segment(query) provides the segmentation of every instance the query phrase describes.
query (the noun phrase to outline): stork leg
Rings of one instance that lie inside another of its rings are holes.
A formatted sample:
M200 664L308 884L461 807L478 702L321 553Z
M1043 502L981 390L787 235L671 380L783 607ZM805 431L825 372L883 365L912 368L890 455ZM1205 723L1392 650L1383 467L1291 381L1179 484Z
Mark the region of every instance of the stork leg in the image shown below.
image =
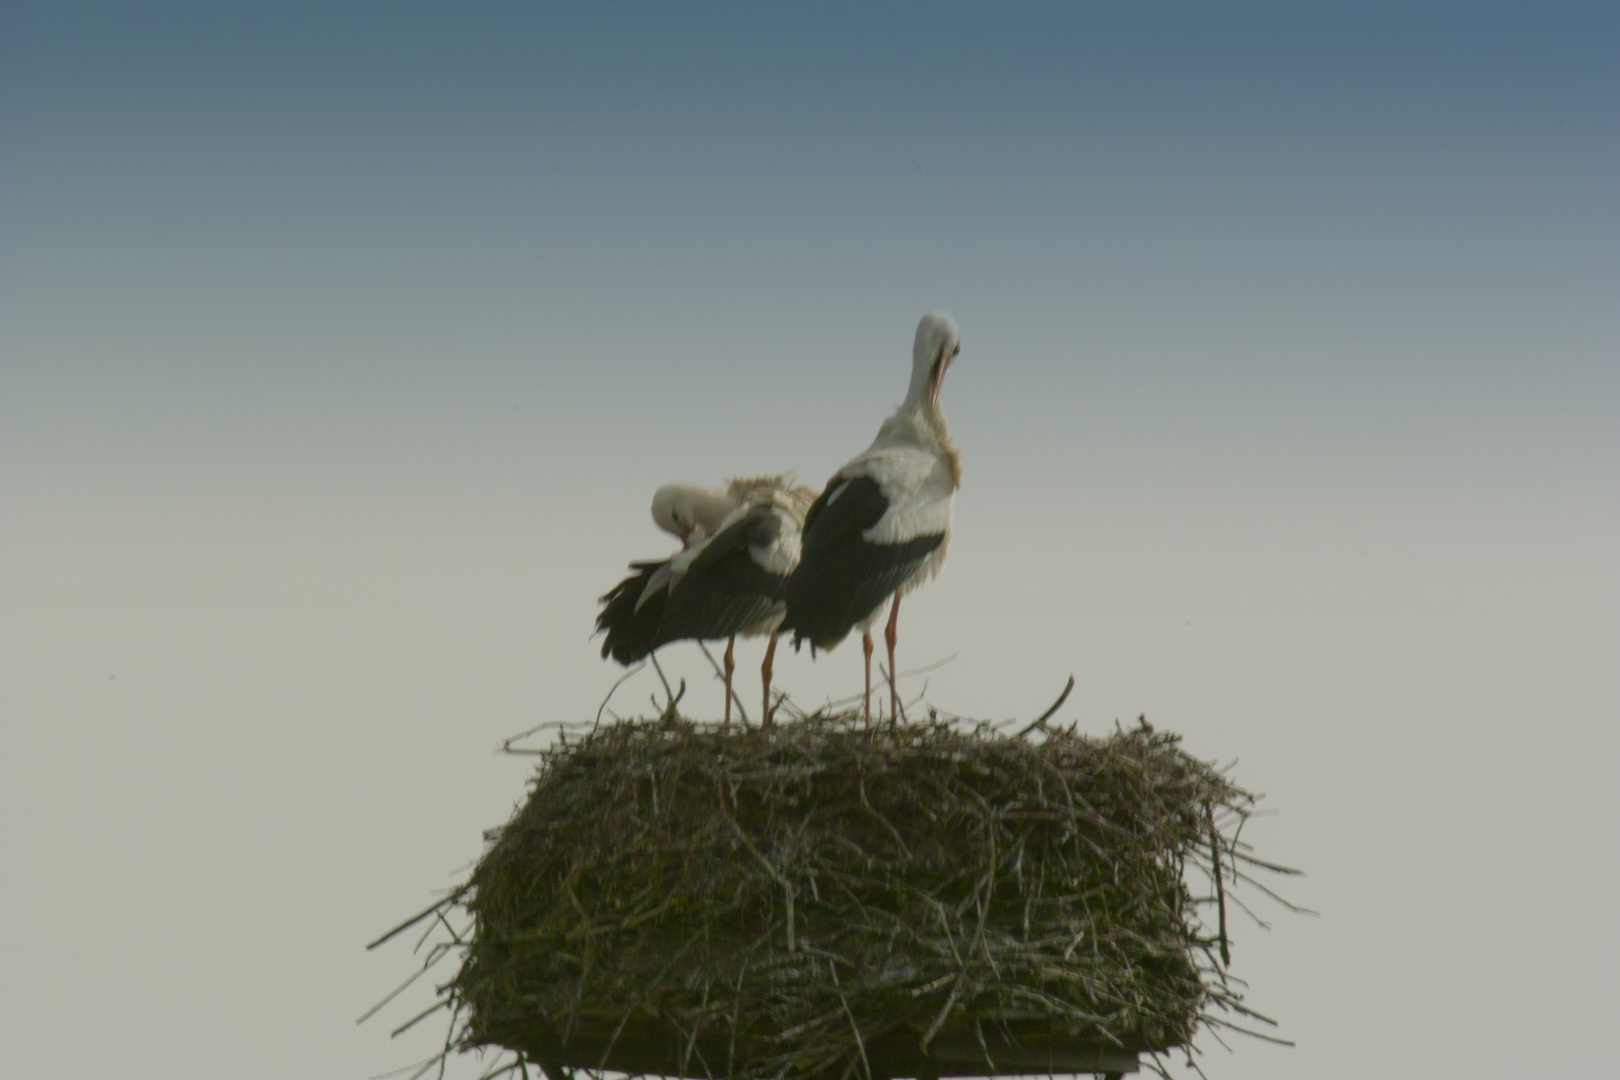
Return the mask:
M732 703L732 677L734 669L734 652L735 634L728 639L728 645L724 657L724 671L725 697L723 726L729 727Z
M865 689L863 703L863 716L866 727L870 729L871 658L874 646L869 631L865 631L862 638L865 663Z
M898 591L894 597L885 633L888 657L888 672L891 695L891 723L897 723L900 713L896 679L897 675L895 664L895 650L897 639L897 624L900 596Z
M762 678L764 690L764 699L762 717L762 726L769 726L772 720L771 707L771 685L773 669L773 659L777 641L777 632L773 631L770 635L762 666Z

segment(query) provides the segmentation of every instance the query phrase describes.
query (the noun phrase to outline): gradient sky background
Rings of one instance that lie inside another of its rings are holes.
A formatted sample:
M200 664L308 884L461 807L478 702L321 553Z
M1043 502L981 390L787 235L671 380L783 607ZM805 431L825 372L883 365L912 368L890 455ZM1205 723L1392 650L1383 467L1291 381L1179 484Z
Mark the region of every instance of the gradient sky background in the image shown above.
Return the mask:
M1309 871L1287 894L1323 914L1235 924L1235 969L1297 1049L1201 1040L1208 1077L1592 1076L1612 1069L1620 876L1620 90L1620 17L1604 5L892 4L48 5L0 12L0 770L5 874L0 1003L8 1075L365 1077L430 1054L443 1029L386 1037L427 999L407 998L364 1027L352 1021L410 969L405 950L367 955L361 945L455 880L524 791L525 762L490 754L499 739L545 720L589 718L618 673L587 639L595 601L630 559L668 551L646 512L657 483L794 467L814 486L864 445L906 388L912 328L926 309L951 310L965 339L943 397L967 467L949 568L906 608L901 667L956 658L928 676L928 699L951 712L996 718L1037 714L1074 672L1079 686L1060 716L1097 732L1142 713L1224 763L1277 812L1248 831L1262 854ZM778 659L779 681L806 705L858 689L859 649ZM697 711L718 711L719 692L692 648L669 650ZM630 710L657 685L648 673L615 699Z

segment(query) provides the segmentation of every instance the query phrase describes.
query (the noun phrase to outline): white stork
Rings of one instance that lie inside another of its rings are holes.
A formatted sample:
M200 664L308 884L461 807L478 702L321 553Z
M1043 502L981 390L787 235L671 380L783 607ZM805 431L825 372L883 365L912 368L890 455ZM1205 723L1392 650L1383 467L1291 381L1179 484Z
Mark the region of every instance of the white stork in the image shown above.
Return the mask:
M761 669L763 688L763 723L771 718L770 691L778 627L785 613L784 594L788 579L799 558L801 524L816 492L793 484L792 473L732 480L726 493L735 507L708 535L662 563L631 565L637 572L601 599L605 605L596 625L609 634L602 653L627 664L672 641L728 639L724 665L725 694L724 722L730 724L735 637L765 634L770 636ZM656 629L647 630L653 608L657 608Z
M690 547L693 541L713 531L738 506L738 497L730 487L725 491L684 483L672 483L660 487L655 493L651 508L652 518L661 529L681 539L683 548Z
M601 653L627 666L643 658L657 645L655 641L667 596L670 559L632 563L629 568L636 571L599 599L602 607L596 622L596 632L606 634ZM656 490L650 511L657 526L680 539L683 551L718 527L739 503L730 492L685 483L667 484Z
M894 671L900 597L933 577L943 567L951 534L954 494L960 484L961 463L937 402L946 370L960 350L960 336L954 321L942 312L924 316L916 329L910 386L904 402L882 425L870 448L837 471L805 516L801 559L786 589L787 613L781 629L792 631L795 648L808 639L813 650L834 647L857 624L862 629L865 664L865 721L870 726L871 659L873 648L870 630L886 600L893 599L886 631L892 716L898 717L899 704Z

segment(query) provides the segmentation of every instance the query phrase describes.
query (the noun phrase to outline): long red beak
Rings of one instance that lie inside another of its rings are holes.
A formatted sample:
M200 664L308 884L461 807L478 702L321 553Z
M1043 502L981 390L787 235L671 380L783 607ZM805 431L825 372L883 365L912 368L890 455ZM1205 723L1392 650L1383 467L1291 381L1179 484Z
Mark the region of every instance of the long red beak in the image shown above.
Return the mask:
M931 407L937 411L938 407L938 401L948 360L943 349L934 362L931 381L930 397Z

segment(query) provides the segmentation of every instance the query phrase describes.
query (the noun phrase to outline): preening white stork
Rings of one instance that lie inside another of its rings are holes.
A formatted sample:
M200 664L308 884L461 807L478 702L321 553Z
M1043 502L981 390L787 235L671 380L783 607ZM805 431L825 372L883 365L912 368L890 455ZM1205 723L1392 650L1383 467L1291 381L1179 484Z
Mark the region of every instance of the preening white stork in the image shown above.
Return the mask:
M651 508L652 517L659 527L681 539L683 548L711 533L738 506L738 497L731 489L719 490L686 483L672 483L660 487L655 493Z
M631 564L637 572L601 599L604 607L596 625L609 634L602 654L628 664L672 641L728 639L724 668L725 691L724 722L730 724L735 637L766 634L770 637L761 669L763 688L763 723L771 720L770 691L778 627L785 612L784 595L789 577L799 558L801 528L805 513L817 495L812 489L794 485L792 474L734 479L726 491L735 508L708 535L663 563ZM649 632L647 628L653 607L658 609L656 627Z
M631 574L598 600L603 606L596 621L596 633L606 633L601 654L627 666L640 660L657 647L657 636L668 591L671 559L630 563ZM650 512L657 526L681 539L683 552L717 528L738 505L738 500L728 491L681 483L663 485L655 493Z
M920 320L914 339L912 380L904 402L882 425L871 447L838 470L805 516L801 559L786 589L787 613L781 629L792 631L795 648L808 639L813 649L832 649L857 624L862 631L865 666L865 722L870 725L871 659L873 648L870 630L886 600L893 599L886 631L892 716L900 712L894 667L900 597L936 575L944 565L951 532L954 495L960 484L961 464L938 404L944 374L960 350L960 336L954 321L944 313L932 313Z

